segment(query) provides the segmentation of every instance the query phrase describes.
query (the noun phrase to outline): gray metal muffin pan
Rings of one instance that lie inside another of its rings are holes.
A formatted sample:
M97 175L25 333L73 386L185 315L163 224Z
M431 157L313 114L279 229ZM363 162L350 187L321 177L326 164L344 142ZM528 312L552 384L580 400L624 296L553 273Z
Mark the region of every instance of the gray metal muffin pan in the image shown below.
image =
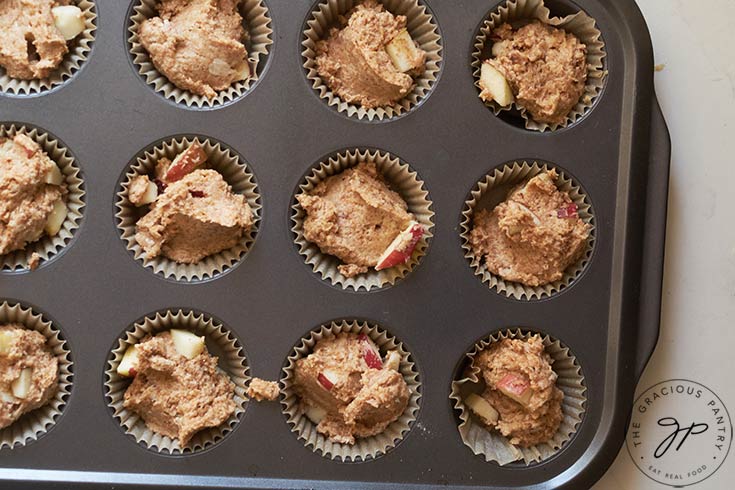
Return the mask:
M0 298L19 301L52 319L68 341L74 363L73 390L63 414L49 432L26 446L0 450L0 488L126 488L148 484L158 488L416 488L448 487L511 488L589 488L608 468L621 446L636 383L658 338L670 140L653 92L652 48L644 21L632 0L578 2L598 23L606 43L609 76L603 94L584 118L568 129L540 134L517 128L494 116L478 98L469 64L473 40L481 20L500 2L484 0L427 0L439 25L444 49L442 74L429 98L409 114L389 123L362 123L329 110L307 84L301 64L302 23L312 9L312 0L268 0L275 41L261 80L246 97L218 110L189 110L165 100L139 79L126 51L125 30L129 1L98 0L98 30L90 58L71 83L40 97L0 97L0 121L31 123L49 131L70 148L83 172L87 194L84 217L73 241L57 258L33 272L0 274ZM395 449L373 461L349 464L335 462L311 451L292 434L278 403L251 403L233 432L209 450L187 456L166 456L146 449L124 434L104 399L103 377L112 344L136 320L153 311L182 306L211 314L233 330L245 348L252 375L275 379L294 344L309 330L335 318L367 318L404 341L417 364L422 382L420 409L412 429ZM214 136L240 153L255 172L262 197L262 220L255 244L239 265L214 280L191 284L165 280L135 262L120 238L113 216L118 180L132 157L149 144L178 133ZM289 226L293 192L306 171L328 154L352 147L378 147L407 161L425 182L436 214L434 236L421 264L395 286L368 293L347 292L321 281L297 252ZM459 224L465 199L477 181L495 166L517 159L540 159L558 164L584 187L594 206L597 225L595 251L582 277L561 293L540 301L513 301L487 287L472 272L460 246ZM500 467L472 454L460 439L448 394L456 366L474 342L494 330L521 325L551 334L572 348L585 373L588 401L586 416L573 440L549 461L529 467Z

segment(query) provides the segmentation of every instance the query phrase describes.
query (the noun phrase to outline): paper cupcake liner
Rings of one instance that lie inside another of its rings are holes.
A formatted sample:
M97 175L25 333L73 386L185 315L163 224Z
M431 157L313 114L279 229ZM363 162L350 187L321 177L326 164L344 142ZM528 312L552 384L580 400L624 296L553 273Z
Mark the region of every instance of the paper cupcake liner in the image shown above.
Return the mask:
M151 450L170 455L189 454L206 449L219 442L234 429L245 411L247 399L246 392L250 377L246 358L242 347L234 335L221 324L205 314L178 309L161 311L152 314L137 322L119 338L108 360L104 386L108 404L125 433L133 437L136 442ZM187 446L182 448L178 440L154 432L148 428L140 416L124 407L124 395L132 380L118 375L117 368L127 348L141 341L145 336L157 334L173 328L184 329L205 337L207 349L211 354L219 358L219 368L226 373L235 385L234 399L236 404L236 410L227 420L217 427L206 428L195 434Z
M342 320L332 322L313 330L298 343L288 357L282 374L281 383L283 396L281 400L282 409L292 430L306 446L322 456L341 462L365 462L379 457L395 447L407 434L414 422L419 408L420 386L418 371L409 353L401 342L380 327L363 321ZM365 438L357 438L354 445L331 442L324 435L317 432L316 425L302 413L300 397L296 393L293 385L296 361L309 355L317 342L326 337L332 337L340 333L366 334L382 352L397 350L401 355L400 372L407 383L410 394L408 404L403 414L380 434Z
M364 162L373 162L393 190L400 194L408 206L408 211L414 214L417 222L424 226L426 231L422 239L416 247L410 260L405 264L378 271L371 268L368 272L349 278L339 272L338 267L343 262L335 256L322 253L317 245L307 240L303 233L303 224L306 214L301 206L295 198L292 207L292 230L295 235L295 242L308 265L325 280L336 286L357 291L363 289L367 291L391 285L408 274L419 262L426 253L432 233L434 212L430 209L432 204L423 183L408 165L389 153L378 150L365 150L356 149L343 151L330 157L312 169L299 186L298 194L309 193L320 181Z
M40 314L34 313L30 307L25 308L19 304L12 304L4 300L0 305L0 325L13 324L20 324L30 330L35 330L42 334L47 340L47 345L58 361L58 387L56 392L47 404L23 415L9 426L0 431L0 449L23 446L49 431L62 414L72 389L72 365L71 354L65 340L54 325Z
M554 130L566 127L574 123L590 110L603 87L607 72L604 68L603 60L606 56L605 47L595 21L581 10L575 14L564 17L553 17L550 11L544 4L544 0L507 0L492 12L484 22L475 40L471 64L476 87L481 90L479 83L482 62L489 57L489 50L486 43L492 31L504 23L513 23L519 21L537 19L546 24L562 29L575 35L587 48L587 78L584 92L563 123L551 125L534 121L524 108L514 102L511 107L519 113L524 120L526 129L539 131ZM512 108L501 106L493 100L489 100L484 103L497 115Z
M43 151L56 163L64 177L68 193L65 198L67 206L68 214L59 231L55 236L50 237L44 233L39 240L28 244L24 249L14 251L4 255L0 255L0 272L11 272L23 270L30 270L30 261L34 253L38 254L43 264L58 255L65 247L69 245L76 231L79 227L85 205L85 190L80 170L74 158L66 147L50 135L41 129L29 125L13 124L0 124L0 137L12 138L17 134L24 134L38 143Z
M571 440L584 416L586 400L586 389L581 368L576 358L565 345L545 334L540 334L546 350L553 360L552 369L558 376L556 385L564 394L562 405L563 418L557 432L549 442L525 448L512 445L500 432L488 429L480 423L465 405L463 399L471 393L482 394L484 383L479 368L473 365L475 356L492 344L506 338L528 339L536 333L521 328L497 332L477 342L466 355L465 365L468 370L459 372L460 379L452 381L450 398L455 409L459 411L460 422L458 428L464 444L470 448L474 454L483 456L487 462L494 461L502 466L521 460L527 465L545 460L557 453L563 446Z
M319 41L326 38L331 27L339 26L339 17L352 9L360 1L352 0L326 0L318 3L311 13L303 35L302 48L303 64L307 78L318 95L327 105L348 116L360 120L379 121L392 119L408 112L428 97L439 76L442 60L442 46L438 26L430 12L421 0L381 0L382 6L395 15L404 15L407 19L407 29L412 38L427 53L424 73L414 79L415 85L412 91L401 100L390 106L366 109L359 105L342 101L327 85L318 74L316 62L316 46Z
M271 19L264 0L241 0L239 9L247 35L243 43L246 48L252 76L247 80L235 82L226 89L218 92L216 97L211 99L177 87L156 69L148 53L138 40L138 30L142 22L157 15L156 6L158 0L136 0L130 12L128 46L135 67L140 77L157 92L167 98L191 108L210 108L223 105L236 100L247 94L263 74L273 41L272 34Z
M260 217L260 196L254 176L238 155L224 144L215 140L204 137L175 137L159 141L154 147L140 152L131 164L122 179L117 195L116 210L117 225L127 249L133 253L135 259L141 262L143 266L166 278L174 278L179 281L197 281L215 277L230 269L246 255L253 243L257 234ZM150 175L154 172L156 163L160 158L165 157L171 160L193 142L199 143L208 157L206 167L218 171L232 188L233 193L244 195L253 212L254 222L250 230L244 234L239 243L234 247L206 257L196 264L180 264L166 257L162 254L154 258L147 258L145 252L135 239L136 223L144 214L143 208L138 208L128 200L128 187L133 177L143 174Z
M510 298L532 300L550 296L570 286L581 274L591 259L595 240L595 221L592 207L587 196L578 184L565 174L563 170L549 163L537 162L515 161L495 169L475 186L465 204L462 214L461 233L462 247L474 273L492 289ZM581 259L567 269L561 279L545 285L533 287L516 282L507 281L489 271L482 257L475 256L469 241L469 234L473 227L474 211L484 209L492 210L496 205L505 200L511 187L521 183L544 171L556 169L558 176L556 184L559 190L568 193L572 201L577 205L579 217L590 226L589 238Z
M27 80L17 79L9 77L4 68L0 66L0 93L18 96L26 96L44 93L61 85L72 79L86 61L89 55L95 37L97 13L94 1L90 0L72 0L70 4L78 6L82 11L85 21L85 30L68 43L69 51L64 57L60 65L48 78Z

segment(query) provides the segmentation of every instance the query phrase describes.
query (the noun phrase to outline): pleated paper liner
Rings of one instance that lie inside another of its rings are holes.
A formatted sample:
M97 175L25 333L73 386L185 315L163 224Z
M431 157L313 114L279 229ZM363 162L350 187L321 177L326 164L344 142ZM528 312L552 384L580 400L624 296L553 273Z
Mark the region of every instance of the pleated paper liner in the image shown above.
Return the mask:
M474 365L475 356L493 343L507 338L527 339L536 333L519 328L497 332L477 342L467 354L464 366L452 383L450 398L455 409L459 411L459 431L464 444L470 448L474 454L483 456L487 462L494 461L502 466L519 461L528 465L548 459L555 454L573 438L584 416L586 401L586 390L582 370L575 357L565 345L545 334L540 334L546 351L553 358L552 369L559 376L555 384L564 394L562 405L562 421L557 432L550 441L526 448L512 445L499 431L487 429L465 405L464 400L470 393L481 394L484 390L484 382L479 368Z
M273 42L272 36L273 32L270 15L264 0L241 0L239 10L246 33L246 38L243 42L247 50L251 73L250 79L235 82L226 89L218 92L216 97L211 99L177 87L156 69L147 51L140 43L138 37L139 26L146 20L158 16L155 6L158 0L136 0L130 10L128 46L135 68L141 78L157 92L166 98L190 108L212 108L232 102L246 95L263 74Z
M414 79L414 89L401 100L392 105L367 109L359 105L342 101L327 85L318 74L316 62L316 44L326 38L331 27L339 27L339 17L347 13L360 2L353 0L326 0L318 3L310 14L303 35L302 48L303 66L306 72L307 78L318 95L327 105L348 116L361 120L389 120L406 113L414 108L429 95L439 76L442 60L442 45L437 24L430 12L421 0L380 0L381 4L394 15L404 15L407 19L407 29L412 38L427 53L424 73Z
M64 177L65 184L68 192L65 198L68 214L59 231L55 236L50 237L44 233L37 241L27 244L24 249L14 251L4 255L0 255L0 271L7 272L30 270L29 263L33 254L37 253L43 263L50 261L69 245L76 231L79 227L85 205L85 190L80 170L72 154L62 143L41 129L30 125L14 124L0 124L0 138L12 138L17 134L24 134L39 144L42 150L56 163Z
M504 165L493 170L475 186L465 204L462 214L461 233L462 248L475 274L492 289L510 298L530 300L551 296L568 287L581 275L591 258L595 240L595 221L592 207L588 198L578 183L573 180L560 168L548 163L538 162L515 161ZM545 285L533 287L506 280L488 270L483 258L475 256L469 241L469 234L473 227L474 213L482 209L492 210L496 205L504 201L513 186L523 183L538 174L553 169L559 173L555 184L559 190L568 193L572 201L577 205L579 217L591 227L586 247L580 260L568 268L561 279Z
M231 268L244 257L254 242L257 233L260 217L260 197L255 178L244 161L224 144L218 141L204 137L176 137L158 141L154 147L141 151L130 165L122 178L117 195L116 208L117 226L128 249L143 266L166 278L173 278L179 281L197 281L215 277ZM232 188L233 193L244 195L253 213L254 223L250 230L244 234L239 243L234 247L206 257L196 264L180 264L162 254L154 258L148 258L135 239L137 221L144 215L146 207L138 208L128 200L128 187L133 177L143 174L152 175L157 161L164 157L172 161L181 152L194 142L199 143L208 157L205 167L218 171Z
M23 415L9 426L0 431L0 449L23 446L49 431L61 416L71 392L72 382L72 365L71 354L65 340L56 326L40 314L36 313L29 307L24 307L20 304L3 301L0 305L0 325L13 324L19 324L30 330L36 330L47 339L46 344L58 361L58 387L56 392L47 404Z
M380 327L364 321L348 320L331 322L313 330L299 341L287 359L282 375L281 382L283 396L281 402L283 411L291 428L308 448L327 458L343 462L363 462L375 459L392 449L404 438L415 420L419 408L420 386L418 371L409 353L401 342ZM293 384L294 380L296 361L310 354L317 342L325 338L332 337L340 333L365 334L374 341L382 354L390 350L397 350L401 355L400 371L408 386L410 393L408 404L404 413L381 433L367 438L357 438L354 445L332 442L326 437L318 432L315 424L302 412L300 397L296 394Z
M247 362L242 346L232 333L217 321L202 313L178 309L179 310L163 310L147 316L125 331L117 341L108 359L105 374L105 389L106 399L115 419L120 423L124 432L134 438L136 442L151 450L170 455L189 454L206 449L219 442L234 429L245 411L247 399L246 393L247 385L250 379ZM127 348L139 342L145 337L166 331L173 328L188 330L200 336L205 336L206 347L210 354L219 358L218 367L235 383L234 399L236 406L235 412L220 426L204 429L194 435L186 447L181 447L178 440L154 432L148 428L140 416L124 407L124 394L132 380L118 375L117 368Z
M390 187L399 194L408 205L408 211L414 215L417 222L424 226L425 234L416 247L411 258L407 263L379 271L372 269L365 273L349 278L339 272L338 267L342 262L337 257L322 253L318 246L305 238L303 232L303 222L306 216L302 207L295 198L292 207L292 220L296 243L307 264L324 280L343 289L363 290L367 291L391 285L406 276L419 262L426 252L432 233L434 212L430 209L432 204L423 183L415 172L408 165L389 153L378 150L367 150L355 149L342 151L330 157L313 168L299 186L298 194L307 193L313 190L317 184L327 178L364 162L374 162Z
M506 22L515 26L526 21L537 19L546 24L562 29L575 35L587 48L587 78L584 92L575 106L562 124L550 124L534 121L529 113L515 101L510 107L499 106L493 99L484 102L497 115L512 108L524 119L526 129L539 131L554 130L566 127L574 123L590 110L603 87L607 73L604 68L605 48L600 32L594 20L581 10L575 14L562 17L553 17L551 12L545 5L543 0L507 0L494 10L484 22L475 40L471 64L476 87L481 90L479 83L482 62L490 56L490 46L487 42L493 30Z
M10 95L19 96L25 96L41 94L57 87L71 80L86 62L91 50L95 37L97 15L95 2L91 0L72 0L70 4L75 5L81 9L85 20L85 29L77 36L67 43L69 50L58 67L48 78L27 80L17 79L9 77L4 68L0 66L0 92Z

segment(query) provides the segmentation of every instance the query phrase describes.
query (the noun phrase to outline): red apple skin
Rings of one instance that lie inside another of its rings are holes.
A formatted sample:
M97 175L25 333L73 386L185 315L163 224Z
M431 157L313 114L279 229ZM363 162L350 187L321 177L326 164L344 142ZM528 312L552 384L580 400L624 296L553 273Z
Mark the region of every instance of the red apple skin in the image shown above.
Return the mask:
M362 354L365 361L368 367L374 369L382 369L383 365L382 360L379 354L375 349L372 344L369 338L364 334L360 334L358 338L362 343Z
M409 227L400 234L388 248L379 261L375 268L377 270L383 270L407 262L412 255L415 248L425 233L423 226L417 223L412 223ZM405 245L403 249L399 250L396 247L404 240L401 240L403 234L407 232L411 234L411 238Z
M504 394L522 405L527 406L533 393L527 381L520 375L513 373L508 373L497 383L496 388Z
M164 177L164 182L169 184L178 181L194 170L206 161L207 155L202 149L200 145L196 143L192 143L189 147L177 156L168 168Z
M319 373L317 377L317 379L322 386L328 391L332 389L334 385L328 378L321 373Z

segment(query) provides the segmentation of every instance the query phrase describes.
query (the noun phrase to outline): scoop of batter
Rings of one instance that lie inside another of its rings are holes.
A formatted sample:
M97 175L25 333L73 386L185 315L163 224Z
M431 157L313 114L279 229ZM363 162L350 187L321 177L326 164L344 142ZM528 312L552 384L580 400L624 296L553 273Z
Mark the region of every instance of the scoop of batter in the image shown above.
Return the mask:
M406 96L413 89L414 81L410 74L398 71L385 49L387 44L397 36L406 26L406 16L395 16L375 0L367 0L356 5L344 18L342 28L332 28L327 39L318 43L316 61L318 73L333 92L346 102L355 103L367 108L390 105ZM413 74L422 71L425 61L425 52L418 50L419 59L415 60Z
M239 0L162 0L157 5L159 16L148 19L141 24L138 36L141 44L148 52L155 67L177 87L210 98L216 97L217 91L227 89L234 81L249 79L250 73L246 49L243 43L246 34L242 24L243 20L238 10Z
M533 287L550 283L562 278L565 270L580 259L585 249L590 227L578 216L576 207L567 193L558 190L555 183L557 176L555 169L539 174L511 191L506 200L490 211L482 210L475 214L473 229L470 233L469 242L475 255L484 258L488 270L506 280L517 282Z
M366 336L344 333L322 339L315 345L312 353L296 362L294 386L305 407L317 407L325 412L318 422L317 431L325 435L334 442L354 444L356 438L368 437L381 433L406 410L410 393L402 375L385 360L380 357L380 353L368 346ZM369 347L376 357L366 360L366 351Z
M231 188L217 171L209 169L199 169L190 173L179 180L168 185L165 190L151 205L150 211L137 222L135 239L150 259L161 254L179 263L196 263L208 256L233 247L252 226L254 221L252 211L246 200L245 196L233 193Z
M234 399L235 385L225 374L217 370L217 359L205 349L191 360L177 352L170 333L164 332L136 343L138 355L135 377L124 394L124 406L140 415L149 429L157 433L177 439L182 447L186 446L195 434L205 428L218 426L224 422L234 413L236 406Z
M63 200L66 190L64 186L49 183L51 173L58 168L38 144L26 135L18 134L12 138L0 138L0 255L25 248L28 243L36 241L43 235L45 227L56 203Z
M17 324L0 325L0 429L7 427L23 415L44 405L55 395L58 385L58 361L49 348L43 335L36 331L27 329ZM27 377L27 380L20 380L21 377Z
M535 121L551 124L561 124L583 94L587 76L586 47L578 38L562 29L553 27L538 21L534 21L515 30L508 24L500 25L493 33L496 40L493 46L494 57L486 61L502 73L508 82L519 105L528 110Z
M349 278L377 265L381 256L394 239L402 232L415 217L407 211L407 205L400 195L388 187L374 163L362 163L321 181L310 193L297 195L297 199L306 213L303 228L305 238L318 246L323 253L334 255L346 264L339 266L339 271Z
M561 401L564 393L556 387L557 374L551 368L552 359L544 350L543 342L537 334L527 340L515 339L504 339L491 345L477 356L474 363L480 370L487 387L482 396L497 410L499 417L496 424L489 426L498 430L510 440L511 444L527 447L547 441L552 438L557 431L562 419ZM531 394L523 404L506 395L499 388L510 375L524 383Z

